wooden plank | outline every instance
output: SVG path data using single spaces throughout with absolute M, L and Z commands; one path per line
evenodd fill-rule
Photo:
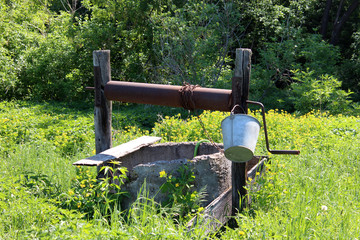
M 268 158 L 267 156 L 257 156 L 255 157 L 259 158 L 259 162 L 252 168 L 247 172 L 247 178 L 252 178 L 254 182 L 255 179 L 256 173 L 256 172 L 260 172 L 260 174 L 261 174 L 264 167 L 265 162 L 269 159 Z
M 108 161 L 120 158 L 125 156 L 138 150 L 143 147 L 148 146 L 152 144 L 161 140 L 161 137 L 143 136 L 141 137 L 136 139 L 120 145 L 118 146 L 104 151 L 91 157 L 80 160 L 72 164 L 75 165 L 98 166 Z
M 231 215 L 232 203 L 232 192 L 230 188 L 224 192 L 207 206 L 204 211 L 200 218 L 197 216 L 190 220 L 187 226 L 189 230 L 190 230 L 196 226 L 199 227 L 199 225 L 204 226 L 206 230 L 206 234 L 212 231 L 215 231 L 226 223 L 229 219 Z
M 238 113 L 247 114 L 247 104 L 249 89 L 250 80 L 251 62 L 251 55 L 252 53 L 250 49 L 243 49 L 239 48 L 241 49 L 236 49 L 236 56 L 235 63 L 234 76 L 232 80 L 232 94 L 233 98 L 232 107 L 239 105 L 239 107 L 234 108 L 234 114 Z M 246 206 L 246 201 L 245 197 L 247 193 L 245 188 L 247 175 L 246 168 L 246 163 L 240 163 L 232 162 L 232 215 L 234 216 Z
M 110 50 L 99 50 L 93 52 L 94 77 L 95 95 L 94 121 L 95 129 L 95 143 L 96 153 L 98 154 L 112 147 L 112 135 L 111 137 L 112 127 L 111 119 L 112 111 L 112 102 L 107 100 L 104 93 L 104 88 L 107 82 L 111 81 Z M 100 165 L 97 170 L 100 171 Z
M 196 225 L 201 225 L 205 227 L 208 234 L 211 231 L 215 231 L 225 224 L 226 224 L 230 217 L 232 209 L 232 189 L 231 187 L 224 192 L 218 197 L 209 204 L 205 209 L 200 219 L 196 216 L 189 222 L 187 226 L 189 230 Z M 253 160 L 257 159 L 258 163 L 249 171 L 247 173 L 248 177 L 251 177 L 255 181 L 256 172 L 263 170 L 264 164 L 268 158 L 264 156 L 254 156 Z

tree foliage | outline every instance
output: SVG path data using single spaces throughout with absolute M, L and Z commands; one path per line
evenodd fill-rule
M 22 98 L 70 101 L 90 98 L 84 87 L 93 85 L 92 66 L 92 51 L 102 49 L 111 49 L 112 79 L 132 81 L 172 84 L 180 84 L 184 81 L 209 87 L 229 88 L 236 48 L 251 48 L 253 52 L 251 98 L 264 101 L 270 108 L 279 107 L 292 111 L 299 107 L 292 98 L 296 81 L 293 71 L 313 71 L 316 78 L 326 74 L 342 82 L 342 89 L 354 92 L 350 97 L 359 102 L 359 93 L 360 11 L 356 0 L 319 1 L 311 0 L 259 0 L 255 1 L 193 0 L 182 1 L 176 0 L 110 0 L 49 0 L 45 1 L 25 0 L 0 0 L 0 95 L 0 99 Z

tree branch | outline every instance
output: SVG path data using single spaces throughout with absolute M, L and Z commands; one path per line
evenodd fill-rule
M 338 23 L 340 15 L 342 8 L 342 7 L 344 0 L 341 0 L 339 4 L 335 20 L 334 22 L 334 26 Z
M 341 31 L 344 25 L 350 17 L 351 15 L 356 9 L 359 5 L 360 1 L 358 0 L 354 0 L 350 6 L 345 12 L 341 18 L 341 19 L 335 22 L 330 42 L 331 44 L 335 45 L 338 43 L 338 39 Z M 339 6 L 339 8 L 342 4 L 343 0 L 342 0 Z M 338 14 L 339 12 L 341 10 L 338 10 Z M 337 17 L 338 19 L 338 16 Z
M 327 38 L 326 37 L 326 35 L 329 19 L 329 15 L 332 3 L 332 0 L 327 0 L 323 16 L 321 21 L 320 34 L 321 34 L 323 39 Z

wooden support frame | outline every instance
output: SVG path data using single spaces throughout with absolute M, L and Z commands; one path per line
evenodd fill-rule
M 107 100 L 105 96 L 104 90 L 105 86 L 111 79 L 110 56 L 110 51 L 108 50 L 93 51 L 94 78 L 95 92 L 95 108 L 94 112 L 95 128 L 95 139 L 96 153 L 102 152 L 112 147 L 111 126 L 112 106 L 112 102 Z
M 95 139 L 96 155 L 112 147 L 112 126 L 111 122 L 112 114 L 112 102 L 106 99 L 104 91 L 105 86 L 111 79 L 110 56 L 110 50 L 93 51 L 94 78 L 95 94 L 94 123 L 95 127 Z M 96 170 L 100 171 L 101 166 L 100 164 Z
M 248 114 L 247 104 L 249 89 L 250 82 L 251 62 L 251 57 L 252 53 L 250 49 L 236 49 L 236 55 L 234 75 L 232 83 L 233 111 L 235 114 L 237 113 Z M 246 201 L 245 197 L 247 193 L 246 188 L 245 190 L 247 173 L 246 170 L 246 163 L 238 163 L 232 162 L 232 168 L 231 166 L 232 174 L 232 215 L 234 216 L 237 212 L 242 210 L 246 206 Z
M 98 154 L 112 147 L 111 128 L 112 103 L 107 98 L 108 95 L 111 100 L 127 101 L 125 94 L 120 97 L 116 95 L 116 87 L 120 84 L 111 83 L 110 54 L 109 50 L 93 51 L 94 65 L 95 93 L 95 110 L 94 114 L 95 120 L 95 133 L 96 153 Z M 216 89 L 197 89 L 193 95 L 200 94 L 195 98 L 195 102 L 200 107 L 207 106 L 205 94 L 215 94 L 211 96 L 217 96 L 215 103 L 211 103 L 211 110 L 230 111 L 233 109 L 234 114 L 239 113 L 247 114 L 247 103 L 250 83 L 251 61 L 251 57 L 252 53 L 250 49 L 242 49 L 236 49 L 236 55 L 234 75 L 232 81 L 232 91 Z M 246 205 L 246 201 L 245 197 L 247 193 L 245 187 L 246 186 L 247 174 L 255 174 L 255 172 L 247 172 L 246 163 L 236 163 L 232 162 L 232 187 L 222 194 L 206 208 L 206 214 L 212 218 L 216 218 L 222 224 L 227 223 L 229 212 L 233 216 L 243 209 Z M 179 100 L 176 96 L 172 101 L 168 101 L 165 105 L 179 107 L 180 105 Z M 95 159 L 86 159 L 78 164 L 91 161 L 91 164 L 98 166 L 98 171 L 102 163 Z M 146 104 L 148 100 L 134 97 L 128 102 L 142 103 Z M 166 95 L 168 90 L 177 92 L 176 87 L 161 87 L 167 89 L 161 93 Z M 213 110 L 212 108 L 218 101 L 222 107 L 216 106 Z M 266 158 L 264 158 L 258 165 L 263 165 Z M 157 100 L 152 104 L 159 104 Z M 214 101 L 214 97 L 208 97 Z

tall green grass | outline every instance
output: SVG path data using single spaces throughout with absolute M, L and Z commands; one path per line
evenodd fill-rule
M 161 208 L 144 194 L 134 205 L 127 215 L 121 214 L 118 209 L 113 209 L 110 218 L 97 214 L 94 219 L 85 220 L 79 212 L 59 208 L 56 202 L 58 195 L 68 191 L 76 172 L 71 164 L 77 160 L 92 155 L 94 150 L 93 138 L 92 107 L 82 109 L 51 103 L 1 102 L 0 119 L 0 183 L 0 239 L 7 239 L 168 239 L 206 239 L 204 227 L 196 227 L 189 232 L 185 223 L 173 221 L 170 209 Z M 269 131 L 270 147 L 274 149 L 300 149 L 300 156 L 271 155 L 265 175 L 257 177 L 249 193 L 252 200 L 251 206 L 235 218 L 239 227 L 235 229 L 226 228 L 216 236 L 223 239 L 284 239 L 356 239 L 360 238 L 360 121 L 359 117 L 331 116 L 314 112 L 302 116 L 298 116 L 280 111 L 270 111 L 266 114 Z M 184 115 L 164 117 L 150 127 L 144 128 L 140 120 L 136 124 L 136 116 L 126 125 L 126 119 L 116 114 L 126 114 L 126 107 L 113 116 L 118 125 L 114 131 L 115 144 L 124 142 L 145 134 L 161 135 L 164 141 L 196 141 L 207 137 L 202 130 L 197 118 Z M 212 138 L 221 143 L 220 121 L 228 114 L 216 112 L 204 112 L 200 116 Z M 262 134 L 257 145 L 256 154 L 267 154 Z M 140 108 L 139 112 L 129 111 L 133 115 L 145 116 L 144 108 Z M 261 120 L 259 112 L 252 112 L 253 115 Z M 156 113 L 150 111 L 151 116 L 155 117 Z M 208 238 L 216 238 L 211 234 Z
M 332 116 L 315 112 L 300 116 L 292 115 L 282 111 L 269 111 L 266 115 L 268 126 L 270 145 L 271 149 L 298 149 L 302 152 L 299 156 L 271 155 L 271 162 L 267 166 L 267 172 L 265 176 L 257 178 L 255 185 L 250 192 L 252 200 L 252 205 L 236 218 L 239 226 L 236 230 L 228 229 L 223 234 L 223 239 L 261 239 L 276 238 L 305 239 L 309 238 L 320 239 L 353 239 L 360 238 L 360 117 Z M 163 122 L 156 124 L 154 131 L 163 136 L 166 141 L 176 141 L 179 137 L 184 141 L 206 138 L 196 117 L 183 121 L 176 116 L 165 118 Z M 221 120 L 228 114 L 205 112 L 201 117 L 215 141 L 221 141 L 221 135 L 219 127 Z M 265 154 L 265 147 L 264 136 L 261 134 L 256 150 L 256 154 Z M 253 115 L 261 120 L 259 112 L 254 111 Z

